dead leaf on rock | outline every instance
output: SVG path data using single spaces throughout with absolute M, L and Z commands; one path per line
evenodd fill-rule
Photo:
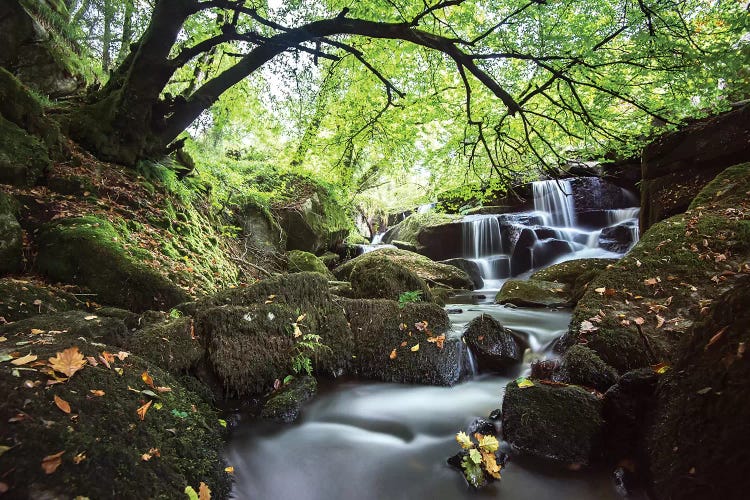
M 54 395 L 54 401 L 57 407 L 62 411 L 67 414 L 71 414 L 71 408 L 69 403 L 63 399 L 56 395 Z
M 101 390 L 97 390 L 91 389 L 89 392 L 95 396 L 99 397 L 103 397 L 105 395 L 105 391 Z
M 57 353 L 56 356 L 48 359 L 51 367 L 56 371 L 64 374 L 68 377 L 70 377 L 85 366 L 86 362 L 83 355 L 79 351 L 78 347 L 74 346 Z
M 151 400 L 146 403 L 137 409 L 137 413 L 141 421 L 145 419 L 146 414 L 151 405 L 152 405 L 153 401 L 152 402 Z
M 83 319 L 88 321 L 96 319 L 98 317 L 95 315 L 91 315 L 84 317 L 85 318 Z
M 427 338 L 428 342 L 435 343 L 438 348 L 443 349 L 445 340 L 446 338 L 445 334 L 441 334 L 440 336 L 429 337 Z
M 389 356 L 390 359 L 392 360 L 397 358 L 397 350 L 394 348 L 391 352 Z
M 41 466 L 46 474 L 51 474 L 55 472 L 62 462 L 61 456 L 66 452 L 62 451 L 55 454 L 46 456 L 42 459 Z
M 200 500 L 210 500 L 211 496 L 211 491 L 207 485 L 203 482 L 201 482 L 199 488 L 199 493 L 198 491 L 199 499 Z
M 708 350 L 711 346 L 720 340 L 723 335 L 729 327 L 729 325 L 726 325 L 713 335 L 708 342 L 705 347 L 704 350 Z
M 656 315 L 657 324 L 656 328 L 661 328 L 665 322 L 665 318 L 659 315 Z
M 84 461 L 87 458 L 85 452 L 82 452 L 75 455 L 72 460 L 77 465 Z
M 420 347 L 419 342 L 409 349 L 413 352 L 417 352 L 418 351 Z
M 21 366 L 25 364 L 27 364 L 38 359 L 38 357 L 29 353 L 28 355 L 12 360 L 11 363 L 12 364 L 16 366 Z
M 154 388 L 154 382 L 152 378 L 148 373 L 147 371 L 144 371 L 141 376 L 142 379 L 146 385 L 152 388 Z

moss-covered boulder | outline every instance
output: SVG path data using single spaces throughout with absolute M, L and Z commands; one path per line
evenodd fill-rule
M 355 265 L 350 275 L 350 279 L 353 295 L 357 298 L 380 298 L 394 300 L 398 300 L 402 293 L 416 292 L 420 295 L 416 299 L 428 302 L 432 300 L 430 290 L 425 281 L 405 267 L 384 257 L 362 260 Z
M 594 259 L 576 259 L 567 261 L 549 266 L 534 273 L 530 276 L 530 279 L 545 281 L 552 281 L 562 283 L 573 287 L 581 276 L 585 274 L 589 271 L 595 271 L 599 272 L 618 261 L 615 259 L 592 258 Z
M 193 318 L 188 317 L 182 317 L 150 325 L 132 333 L 129 337 L 125 347 L 131 352 L 155 363 L 163 369 L 175 374 L 187 372 L 197 364 L 203 357 L 205 352 L 201 343 L 195 334 Z
M 573 346 L 565 352 L 560 365 L 555 375 L 555 379 L 560 381 L 592 388 L 603 393 L 613 385 L 614 385 L 618 378 L 617 372 L 603 361 L 594 351 L 583 345 L 578 344 Z
M 74 295 L 52 286 L 38 281 L 4 278 L 0 280 L 0 316 L 8 322 L 12 322 L 43 314 L 68 311 L 74 309 L 81 309 L 85 307 Z
M 268 397 L 264 404 L 260 414 L 261 418 L 286 423 L 290 423 L 298 419 L 302 410 L 302 406 L 316 394 L 317 390 L 317 382 L 315 378 L 308 376 L 296 377 Z
M 4 68 L 0 66 L 0 115 L 10 122 L 16 125 L 31 135 L 37 137 L 47 147 L 53 149 L 57 146 L 60 139 L 59 125 L 44 114 L 44 108 L 38 98 L 22 83 L 14 76 Z
M 439 286 L 456 289 L 473 289 L 473 283 L 467 274 L 454 266 L 438 263 L 422 255 L 407 251 L 393 248 L 382 248 L 359 256 L 334 269 L 335 276 L 340 280 L 349 281 L 351 273 L 354 267 L 361 262 L 385 258 L 401 265 L 413 272 L 430 286 Z
M 0 335 L 8 337 L 26 333 L 41 334 L 64 332 L 77 337 L 83 337 L 99 343 L 104 343 L 121 347 L 125 346 L 128 340 L 129 332 L 125 324 L 117 318 L 106 317 L 82 311 L 68 311 L 48 314 L 38 315 L 0 326 Z
M 17 213 L 17 207 L 14 199 L 0 190 L 0 276 L 19 272 L 22 268 L 23 260 L 22 229 L 16 217 Z
M 96 302 L 113 305 L 136 311 L 158 308 L 167 308 L 187 300 L 188 294 L 168 280 L 155 270 L 139 261 L 125 250 L 123 238 L 108 221 L 90 216 L 76 218 L 62 219 L 49 224 L 41 230 L 37 240 L 38 245 L 37 268 L 52 279 L 62 282 L 79 284 L 86 287 L 96 294 Z
M 528 346 L 528 342 L 520 335 L 506 328 L 491 316 L 485 314 L 476 317 L 469 322 L 464 333 L 464 339 L 476 357 L 480 370 L 487 371 L 502 371 L 518 364 L 523 360 L 525 350 Z
M 534 386 L 521 388 L 515 380 L 506 385 L 502 408 L 502 426 L 504 439 L 510 443 L 513 448 L 523 453 L 568 464 L 589 464 L 599 453 L 603 424 L 601 400 L 578 386 L 556 386 L 546 385 L 534 380 Z
M 100 343 L 105 334 L 50 330 L 44 333 L 5 330 L 7 348 L 0 344 L 0 393 L 4 394 L 0 408 L 0 446 L 4 451 L 0 456 L 0 470 L 4 471 L 2 481 L 9 489 L 6 495 L 12 498 L 70 498 L 77 496 L 100 498 L 135 495 L 150 498 L 168 499 L 182 496 L 186 485 L 196 488 L 204 481 L 219 499 L 229 493 L 229 478 L 222 462 L 223 431 L 216 412 L 195 393 L 187 389 L 175 378 L 155 365 L 135 355 L 117 357 L 118 347 Z M 63 383 L 46 385 L 53 378 L 47 360 L 70 348 L 77 348 L 81 355 L 98 361 L 86 363 Z M 15 366 L 9 358 L 29 355 L 37 356 L 37 361 Z M 170 388 L 157 392 L 145 384 L 141 376 L 147 371 L 156 387 Z M 18 343 L 25 343 L 21 353 Z
M 738 276 L 746 272 L 750 251 L 750 200 L 746 193 L 750 191 L 750 164 L 741 164 L 727 169 L 707 185 L 695 199 L 687 212 L 657 223 L 645 233 L 628 255 L 603 271 L 590 283 L 574 311 L 570 329 L 559 345 L 563 349 L 577 343 L 584 343 L 606 363 L 622 373 L 661 362 L 672 362 L 675 348 L 691 326 L 723 292 L 732 287 Z
M 343 308 L 329 292 L 327 280 L 319 274 L 306 272 L 279 276 L 242 288 L 229 289 L 201 300 L 197 303 L 196 331 L 206 346 L 209 362 L 229 393 L 252 394 L 264 393 L 271 389 L 274 381 L 303 368 L 304 359 L 309 357 L 316 372 L 336 375 L 348 370 L 353 354 L 353 341 Z M 318 335 L 318 342 L 307 335 Z
M 500 304 L 505 304 L 509 303 L 514 305 L 528 307 L 566 307 L 571 305 L 570 287 L 565 283 L 537 280 L 518 280 L 512 279 L 506 281 L 496 296 L 495 303 Z
M 480 267 L 476 262 L 469 259 L 461 258 L 454 258 L 441 261 L 440 263 L 455 266 L 466 273 L 472 281 L 474 289 L 480 289 L 484 287 L 484 281 L 482 277 Z
M 402 248 L 413 247 L 416 252 L 435 260 L 442 260 L 452 258 L 462 254 L 462 225 L 456 222 L 461 218 L 459 216 L 445 214 L 433 211 L 412 214 L 397 225 L 388 230 L 383 237 L 383 243 L 394 243 L 398 241 Z
M 324 264 L 328 269 L 332 269 L 339 265 L 341 260 L 341 256 L 336 253 L 330 251 L 326 251 L 323 255 L 319 256 L 319 258 Z
M 728 498 L 743 498 L 750 487 L 747 465 L 750 461 L 750 435 L 747 431 L 747 424 L 750 420 L 750 364 L 745 346 L 750 344 L 750 278 L 745 277 L 735 282 L 734 287 L 719 297 L 706 313 L 704 318 L 694 324 L 686 333 L 676 355 L 675 365 L 663 375 L 657 386 L 655 407 L 652 423 L 648 430 L 646 443 L 654 499 L 668 499 L 705 498 L 718 495 Z
M 321 259 L 311 253 L 299 250 L 293 250 L 287 253 L 288 263 L 288 270 L 293 273 L 300 272 L 313 272 L 318 273 L 330 280 L 334 280 L 335 278 Z
M 26 187 L 35 185 L 42 176 L 45 170 L 51 166 L 51 161 L 49 157 L 47 148 L 41 140 L 29 134 L 24 130 L 13 123 L 0 116 L 0 183 Z
M 379 299 L 341 299 L 350 323 L 355 344 L 353 364 L 353 371 L 362 378 L 391 382 L 449 386 L 458 382 L 467 374 L 468 356 L 465 345 L 458 337 L 448 338 L 449 319 L 444 310 L 435 304 L 427 303 L 409 303 L 402 308 L 394 301 Z

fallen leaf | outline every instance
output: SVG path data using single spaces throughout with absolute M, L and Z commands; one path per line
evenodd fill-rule
M 402 343 L 401 341 L 400 347 L 406 347 L 408 343 L 407 341 L 403 341 Z
M 148 373 L 147 371 L 144 371 L 141 376 L 142 379 L 146 385 L 152 388 L 154 388 L 154 382 L 152 378 Z
M 46 474 L 51 474 L 55 472 L 62 462 L 61 458 L 65 451 L 62 451 L 55 454 L 46 456 L 42 459 L 41 466 Z
M 658 374 L 663 374 L 668 370 L 670 369 L 670 365 L 666 363 L 662 362 L 652 366 L 653 371 Z
M 413 352 L 417 352 L 419 349 L 419 342 L 409 349 Z
M 292 323 L 293 329 L 294 329 L 293 334 L 294 337 L 297 338 L 301 336 L 302 336 L 302 332 L 298 324 L 296 323 Z
M 189 485 L 185 487 L 184 492 L 188 497 L 188 500 L 199 500 L 197 492 L 195 491 L 193 487 Z
M 660 282 L 661 281 L 659 277 L 655 277 L 657 278 L 649 278 L 644 280 L 643 283 L 648 286 L 653 286 Z
M 97 316 L 95 315 L 91 315 L 84 317 L 84 321 L 85 320 L 89 321 L 97 318 Z
M 445 340 L 446 338 L 445 334 L 441 334 L 440 336 L 433 337 L 429 337 L 427 338 L 428 342 L 435 343 L 438 348 L 443 349 Z
M 665 322 L 665 318 L 659 315 L 656 315 L 657 324 L 656 328 L 661 328 Z
M 389 356 L 390 359 L 392 360 L 397 358 L 397 350 L 394 348 L 391 352 Z
M 12 360 L 11 363 L 12 364 L 16 366 L 20 366 L 29 363 L 38 359 L 39 358 L 35 355 L 29 354 L 28 355 Z
M 229 466 L 224 469 L 224 470 L 226 473 L 233 474 L 234 472 L 234 468 L 233 466 Z
M 296 321 L 296 323 L 299 323 L 303 321 L 306 317 L 306 313 L 299 316 L 298 317 Z
M 137 409 L 137 413 L 141 421 L 143 421 L 147 412 L 151 405 L 152 405 L 153 401 L 149 400 L 149 401 Z
M 154 389 L 159 393 L 170 392 L 173 390 L 169 387 L 165 386 L 161 386 L 157 387 L 154 387 Z
M 83 355 L 79 351 L 78 347 L 74 346 L 57 353 L 55 357 L 48 358 L 51 367 L 56 371 L 70 377 L 85 366 L 86 362 Z
M 148 452 L 144 453 L 141 457 L 142 461 L 147 461 L 151 459 L 153 457 L 160 457 L 160 452 L 158 448 L 150 448 Z
M 54 394 L 54 401 L 58 408 L 62 411 L 67 414 L 71 414 L 71 408 L 69 403 L 58 396 Z
M 46 333 L 46 331 L 44 330 L 32 328 L 30 332 L 32 335 L 36 335 Z
M 199 488 L 198 494 L 199 496 L 199 500 L 210 500 L 211 496 L 211 491 L 207 485 L 203 482 L 201 482 Z
M 704 395 L 712 391 L 712 387 L 706 387 L 695 392 L 700 395 Z
M 458 443 L 462 449 L 470 449 L 474 447 L 474 443 L 473 443 L 468 435 L 464 432 L 460 432 L 456 434 L 455 438 Z
M 89 392 L 95 396 L 100 397 L 104 396 L 105 395 L 105 391 L 101 390 L 97 390 L 91 389 Z
M 99 363 L 98 362 L 93 356 L 87 356 L 86 359 L 88 363 L 92 366 L 98 366 Z
M 6 452 L 11 449 L 11 447 L 3 445 L 0 445 L 0 456 L 1 456 Z
M 532 381 L 527 378 L 523 377 L 520 377 L 516 379 L 517 386 L 522 389 L 525 388 L 533 387 L 535 385 Z
M 638 325 L 642 325 L 646 322 L 645 321 L 643 317 L 638 317 L 634 319 L 634 322 Z
M 123 351 L 119 351 L 118 353 L 113 356 L 117 357 L 120 361 L 123 361 L 128 357 L 130 353 L 128 352 Z
M 77 465 L 84 461 L 87 458 L 85 452 L 82 452 L 75 455 L 72 460 Z
M 581 322 L 580 329 L 580 333 L 590 333 L 598 330 L 598 327 L 596 326 L 591 322 L 587 320 L 585 320 Z
M 729 327 L 729 325 L 726 325 L 711 337 L 709 341 L 705 347 L 704 350 L 708 350 L 711 346 L 721 339 L 721 338 L 726 331 Z
M 484 468 L 489 475 L 496 479 L 501 479 L 500 470 L 501 470 L 501 466 L 497 464 L 496 459 L 494 452 L 481 451 L 482 461 L 484 465 Z

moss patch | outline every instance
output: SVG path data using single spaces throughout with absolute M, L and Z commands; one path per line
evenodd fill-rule
M 582 345 L 575 345 L 566 351 L 562 359 L 560 370 L 555 374 L 555 378 L 568 383 L 589 387 L 603 393 L 617 381 L 618 375 L 614 369 L 602 361 L 600 357 L 591 349 Z
M 39 139 L 30 135 L 21 128 L 0 116 L 0 183 L 22 186 L 33 186 L 42 176 L 45 170 L 52 164 L 48 155 L 47 148 Z
M 546 281 L 556 281 L 570 286 L 574 286 L 580 277 L 589 271 L 599 272 L 608 266 L 616 262 L 616 259 L 600 259 L 575 259 L 552 265 L 536 272 L 530 276 L 530 279 Z
M 317 391 L 317 382 L 313 377 L 305 376 L 300 377 L 296 377 L 277 391 L 270 395 L 264 404 L 261 414 L 261 418 L 288 423 L 295 421 L 300 416 L 303 404 L 314 396 Z
M 380 298 L 394 300 L 398 300 L 399 296 L 403 293 L 416 291 L 420 293 L 420 300 L 430 302 L 432 298 L 429 288 L 425 282 L 409 269 L 384 257 L 361 260 L 354 267 L 350 276 L 351 285 L 354 296 L 358 298 Z
M 76 299 L 74 295 L 57 288 L 32 279 L 19 280 L 21 279 L 4 278 L 0 280 L 0 314 L 8 323 L 39 315 L 66 311 L 78 308 L 84 308 L 85 304 Z
M 293 250 L 287 253 L 288 261 L 288 270 L 293 273 L 298 272 L 306 272 L 306 271 L 318 273 L 331 280 L 335 279 L 333 275 L 328 269 L 322 260 L 311 253 L 298 250 Z
M 148 326 L 135 332 L 129 336 L 126 346 L 131 352 L 155 363 L 163 369 L 175 374 L 188 371 L 196 365 L 204 356 L 204 349 L 194 333 L 193 319 L 189 317 L 183 317 Z
M 15 200 L 8 195 L 0 191 L 0 275 L 15 273 L 19 272 L 22 268 L 23 263 L 22 244 L 22 229 L 16 218 L 17 210 Z
M 570 306 L 571 302 L 570 287 L 563 283 L 531 279 L 527 280 L 507 280 L 497 295 L 495 302 L 499 304 L 503 304 L 510 303 L 518 306 L 535 307 L 561 307 Z

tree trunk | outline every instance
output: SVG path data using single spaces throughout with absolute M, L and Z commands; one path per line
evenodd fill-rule
M 114 16 L 113 7 L 110 0 L 104 0 L 104 28 L 102 40 L 102 69 L 105 73 L 109 71 L 111 64 L 111 59 L 112 29 L 112 24 Z
M 117 63 L 121 64 L 129 52 L 133 34 L 133 17 L 135 12 L 134 5 L 134 0 L 124 0 L 125 4 L 121 42 L 117 59 Z

